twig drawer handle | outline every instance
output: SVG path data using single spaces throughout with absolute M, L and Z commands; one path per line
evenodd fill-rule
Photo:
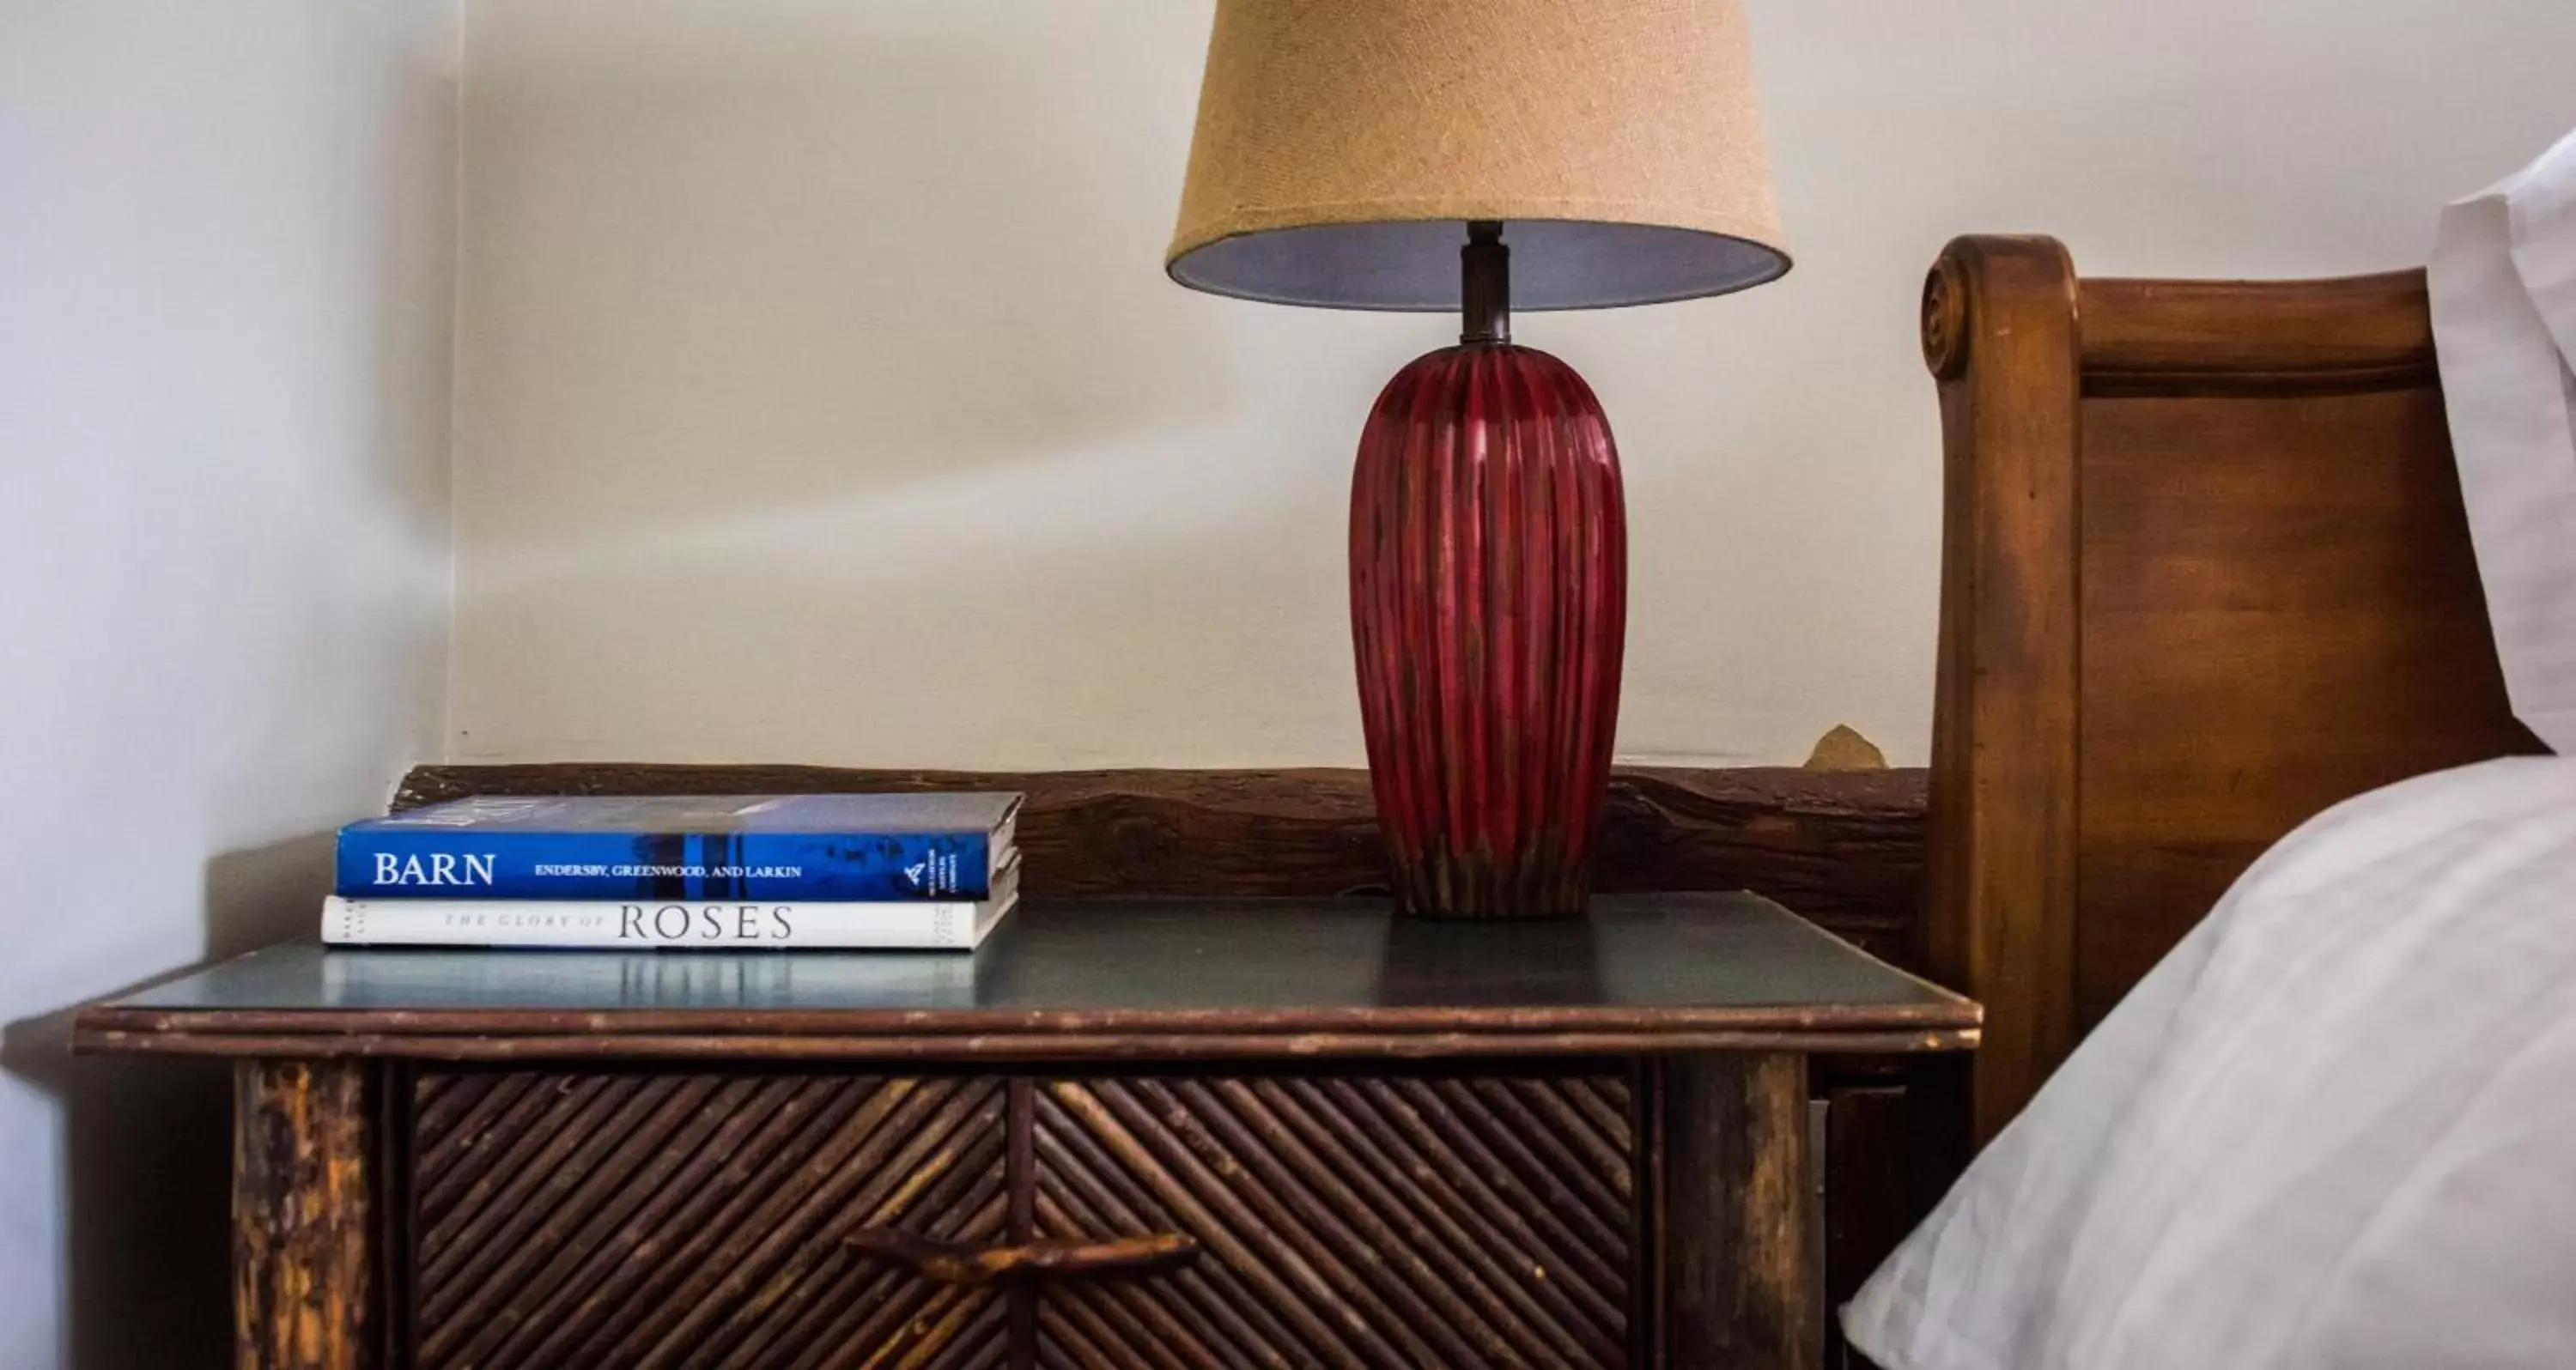
M 1197 1241 L 1177 1233 L 1162 1233 L 1100 1242 L 1040 1241 L 1004 1246 L 977 1246 L 921 1236 L 889 1228 L 862 1228 L 844 1238 L 847 1245 L 909 1265 L 934 1282 L 971 1287 L 1021 1275 L 1063 1277 L 1111 1273 L 1143 1273 L 1172 1267 L 1196 1257 Z

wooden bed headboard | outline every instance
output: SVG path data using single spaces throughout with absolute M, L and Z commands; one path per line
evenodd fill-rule
M 2510 715 L 2486 619 L 2445 426 L 2422 272 L 2276 283 L 2079 279 L 2063 245 L 2040 237 L 1966 237 L 1947 247 L 1927 282 L 1922 317 L 1924 352 L 1938 383 L 1945 445 L 1945 520 L 1928 859 L 1927 960 L 1936 975 L 1985 1003 L 1988 1023 L 1969 1084 L 1976 1140 L 2006 1123 L 2071 1047 L 2276 838 L 2341 799 L 2416 774 L 2540 747 Z

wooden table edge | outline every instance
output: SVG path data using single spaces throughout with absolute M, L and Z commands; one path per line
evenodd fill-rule
M 643 1035 L 984 1035 L 1001 1033 L 1216 1034 L 1358 1033 L 1380 1035 L 1451 1032 L 1498 1034 L 1569 1032 L 1778 1031 L 1815 1032 L 1974 1028 L 1982 1025 L 1982 1009 L 1975 1003 L 1944 993 L 1943 998 L 1902 1003 L 1675 1008 L 1363 1006 L 1281 1009 L 856 1009 L 185 1008 L 109 1003 L 86 1005 L 75 1016 L 75 1028 L 131 1034 L 189 1033 L 434 1035 L 554 1034 Z
M 513 1032 L 450 1035 L 361 1032 L 130 1031 L 83 1021 L 74 1026 L 73 1049 L 81 1053 L 213 1057 L 384 1058 L 455 1062 L 668 1060 L 953 1062 L 1269 1058 L 1300 1059 L 1408 1059 L 1540 1056 L 1665 1056 L 1723 1052 L 1819 1054 L 1891 1054 L 1972 1050 L 1980 1037 L 1977 1027 L 1930 1026 L 1841 1029 L 1695 1029 L 1644 1031 L 1482 1032 L 1466 1031 L 1043 1032 L 794 1035 L 769 1032 L 694 1035 Z

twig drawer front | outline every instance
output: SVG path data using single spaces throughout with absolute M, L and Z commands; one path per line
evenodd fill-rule
M 1006 1088 L 997 1078 L 769 1074 L 423 1071 L 412 1084 L 409 1310 L 412 1363 L 421 1370 L 861 1366 L 998 1367 L 1008 1363 L 1007 1306 L 997 1289 L 940 1285 L 843 1245 L 848 1230 L 878 1224 L 974 1244 L 1001 1242 L 1007 1225 Z
M 395 1262 L 395 1339 L 418 1370 L 796 1370 L 860 1367 L 1202 1370 L 1206 1367 L 1617 1367 L 1631 1364 L 1640 1260 L 1638 1100 L 1619 1068 L 1487 1073 L 1404 1067 L 1388 1073 L 1149 1070 L 1101 1077 L 586 1070 L 423 1070 L 410 1076 L 405 1256 Z M 1044 1253 L 1093 1253 L 1121 1244 L 1162 1254 L 1138 1265 L 1045 1263 Z M 1025 1273 L 986 1278 L 960 1269 L 1005 1253 L 1029 1253 Z
M 1166 1273 L 1067 1282 L 1047 1289 L 1037 1308 L 1037 1363 L 1086 1370 L 1260 1366 L 1401 1367 L 1613 1367 L 1627 1365 L 1638 1237 L 1633 1097 L 1624 1076 L 1498 1077 L 1430 1073 L 1395 1076 L 1187 1075 L 1041 1080 L 1034 1090 L 1035 1231 L 1049 1238 L 1170 1230 L 1197 1241 L 1198 1259 Z

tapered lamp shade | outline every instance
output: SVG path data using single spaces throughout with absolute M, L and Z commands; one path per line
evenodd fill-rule
M 1511 304 L 1523 311 L 1627 305 L 1719 294 L 1770 280 L 1787 270 L 1738 0 L 1219 0 L 1177 230 L 1166 257 L 1170 276 L 1190 288 L 1272 302 L 1361 309 L 1454 310 L 1462 304 L 1457 249 L 1472 221 L 1508 221 L 1512 257 Z

